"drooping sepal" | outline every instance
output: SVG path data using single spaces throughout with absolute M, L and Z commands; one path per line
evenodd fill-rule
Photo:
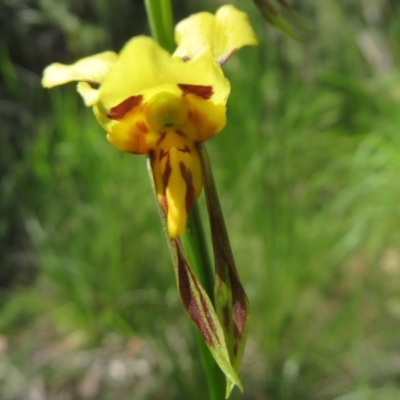
M 203 178 L 210 224 L 215 263 L 215 276 L 214 299 L 217 314 L 222 325 L 229 354 L 231 363 L 236 372 L 239 371 L 245 347 L 247 336 L 247 325 L 249 310 L 249 303 L 246 295 L 238 275 L 227 232 L 212 173 L 204 144 L 199 144 L 198 147 L 202 164 Z M 232 382 L 227 381 L 226 394 L 227 398 L 233 388 Z
M 66 65 L 59 63 L 54 63 L 47 67 L 44 71 L 42 82 L 42 86 L 46 88 L 50 88 L 74 81 L 86 82 L 99 84 L 103 82 L 108 73 L 115 64 L 118 58 L 117 54 L 111 51 L 107 51 L 98 54 L 83 58 L 70 65 Z
M 223 64 L 238 50 L 244 46 L 257 44 L 257 38 L 246 14 L 240 11 L 232 5 L 224 5 L 218 9 L 215 15 L 207 12 L 202 12 L 192 15 L 178 23 L 175 29 L 175 39 L 178 46 L 173 55 L 179 57 L 185 60 L 190 60 L 210 49 L 213 57 L 219 65 Z
M 179 240 L 170 239 L 174 242 L 171 246 L 176 246 L 176 259 L 174 263 L 177 282 L 180 298 L 185 310 L 192 321 L 203 338 L 216 362 L 225 375 L 227 382 L 227 386 L 226 397 L 228 397 L 232 388 L 236 385 L 243 391 L 243 388 L 234 365 L 233 365 L 225 333 L 218 316 L 207 294 L 188 264 Z

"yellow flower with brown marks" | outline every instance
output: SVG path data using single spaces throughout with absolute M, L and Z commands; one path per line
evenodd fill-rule
M 188 212 L 197 199 L 202 189 L 202 173 L 197 144 L 206 141 L 223 129 L 226 123 L 226 104 L 230 91 L 230 86 L 220 66 L 237 50 L 244 45 L 255 45 L 257 41 L 246 15 L 230 5 L 225 5 L 218 10 L 215 15 L 205 12 L 192 15 L 178 24 L 175 31 L 177 49 L 172 55 L 158 45 L 152 38 L 144 36 L 135 37 L 128 42 L 119 54 L 109 51 L 84 58 L 71 65 L 55 63 L 45 69 L 42 84 L 47 88 L 78 80 L 78 90 L 86 105 L 92 107 L 96 117 L 107 133 L 107 140 L 121 151 L 137 154 L 144 154 L 150 157 L 156 188 L 158 201 L 167 214 L 167 230 L 172 239 L 181 236 L 185 230 Z

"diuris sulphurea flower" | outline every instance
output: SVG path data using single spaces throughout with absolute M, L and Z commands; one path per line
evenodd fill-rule
M 144 36 L 135 37 L 128 41 L 119 54 L 109 51 L 84 58 L 71 65 L 53 64 L 45 69 L 42 84 L 47 88 L 78 80 L 78 91 L 87 106 L 92 107 L 96 117 L 107 133 L 107 140 L 118 149 L 129 153 L 149 155 L 151 161 L 158 201 L 167 214 L 167 227 L 170 237 L 176 238 L 182 235 L 186 226 L 187 214 L 202 190 L 202 173 L 197 144 L 206 141 L 223 129 L 226 123 L 226 104 L 230 91 L 230 86 L 220 66 L 237 50 L 244 45 L 255 45 L 257 41 L 246 15 L 229 4 L 220 8 L 215 15 L 206 12 L 195 14 L 180 22 L 175 28 L 176 50 L 172 55 L 158 45 L 152 38 Z

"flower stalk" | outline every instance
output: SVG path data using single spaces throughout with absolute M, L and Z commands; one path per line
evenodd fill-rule
M 173 35 L 173 23 L 171 3 L 170 0 L 145 0 L 145 7 L 151 33 L 155 40 L 166 50 L 171 53 L 173 52 L 175 45 Z

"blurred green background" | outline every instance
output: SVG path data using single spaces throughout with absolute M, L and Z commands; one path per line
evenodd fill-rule
M 283 36 L 266 25 L 252 1 L 239 0 L 233 3 L 247 12 L 260 39 L 260 47 L 243 49 L 224 68 L 232 84 L 227 127 L 208 146 L 239 271 L 251 302 L 250 334 L 241 374 L 246 392 L 235 391 L 231 399 L 262 400 L 392 400 L 400 398 L 400 66 L 400 4 L 398 0 L 293 0 L 290 4 L 308 21 L 313 30 L 302 44 Z M 142 0 L 0 0 L 0 399 L 9 400 L 205 399 L 205 382 L 191 328 L 177 297 L 173 271 L 143 158 L 119 153 L 106 142 L 103 130 L 75 92 L 75 84 L 45 92 L 40 85 L 42 68 L 54 61 L 68 62 L 107 49 L 119 50 L 129 37 L 149 32 Z M 176 22 L 193 12 L 217 9 L 224 1 L 173 1 Z

